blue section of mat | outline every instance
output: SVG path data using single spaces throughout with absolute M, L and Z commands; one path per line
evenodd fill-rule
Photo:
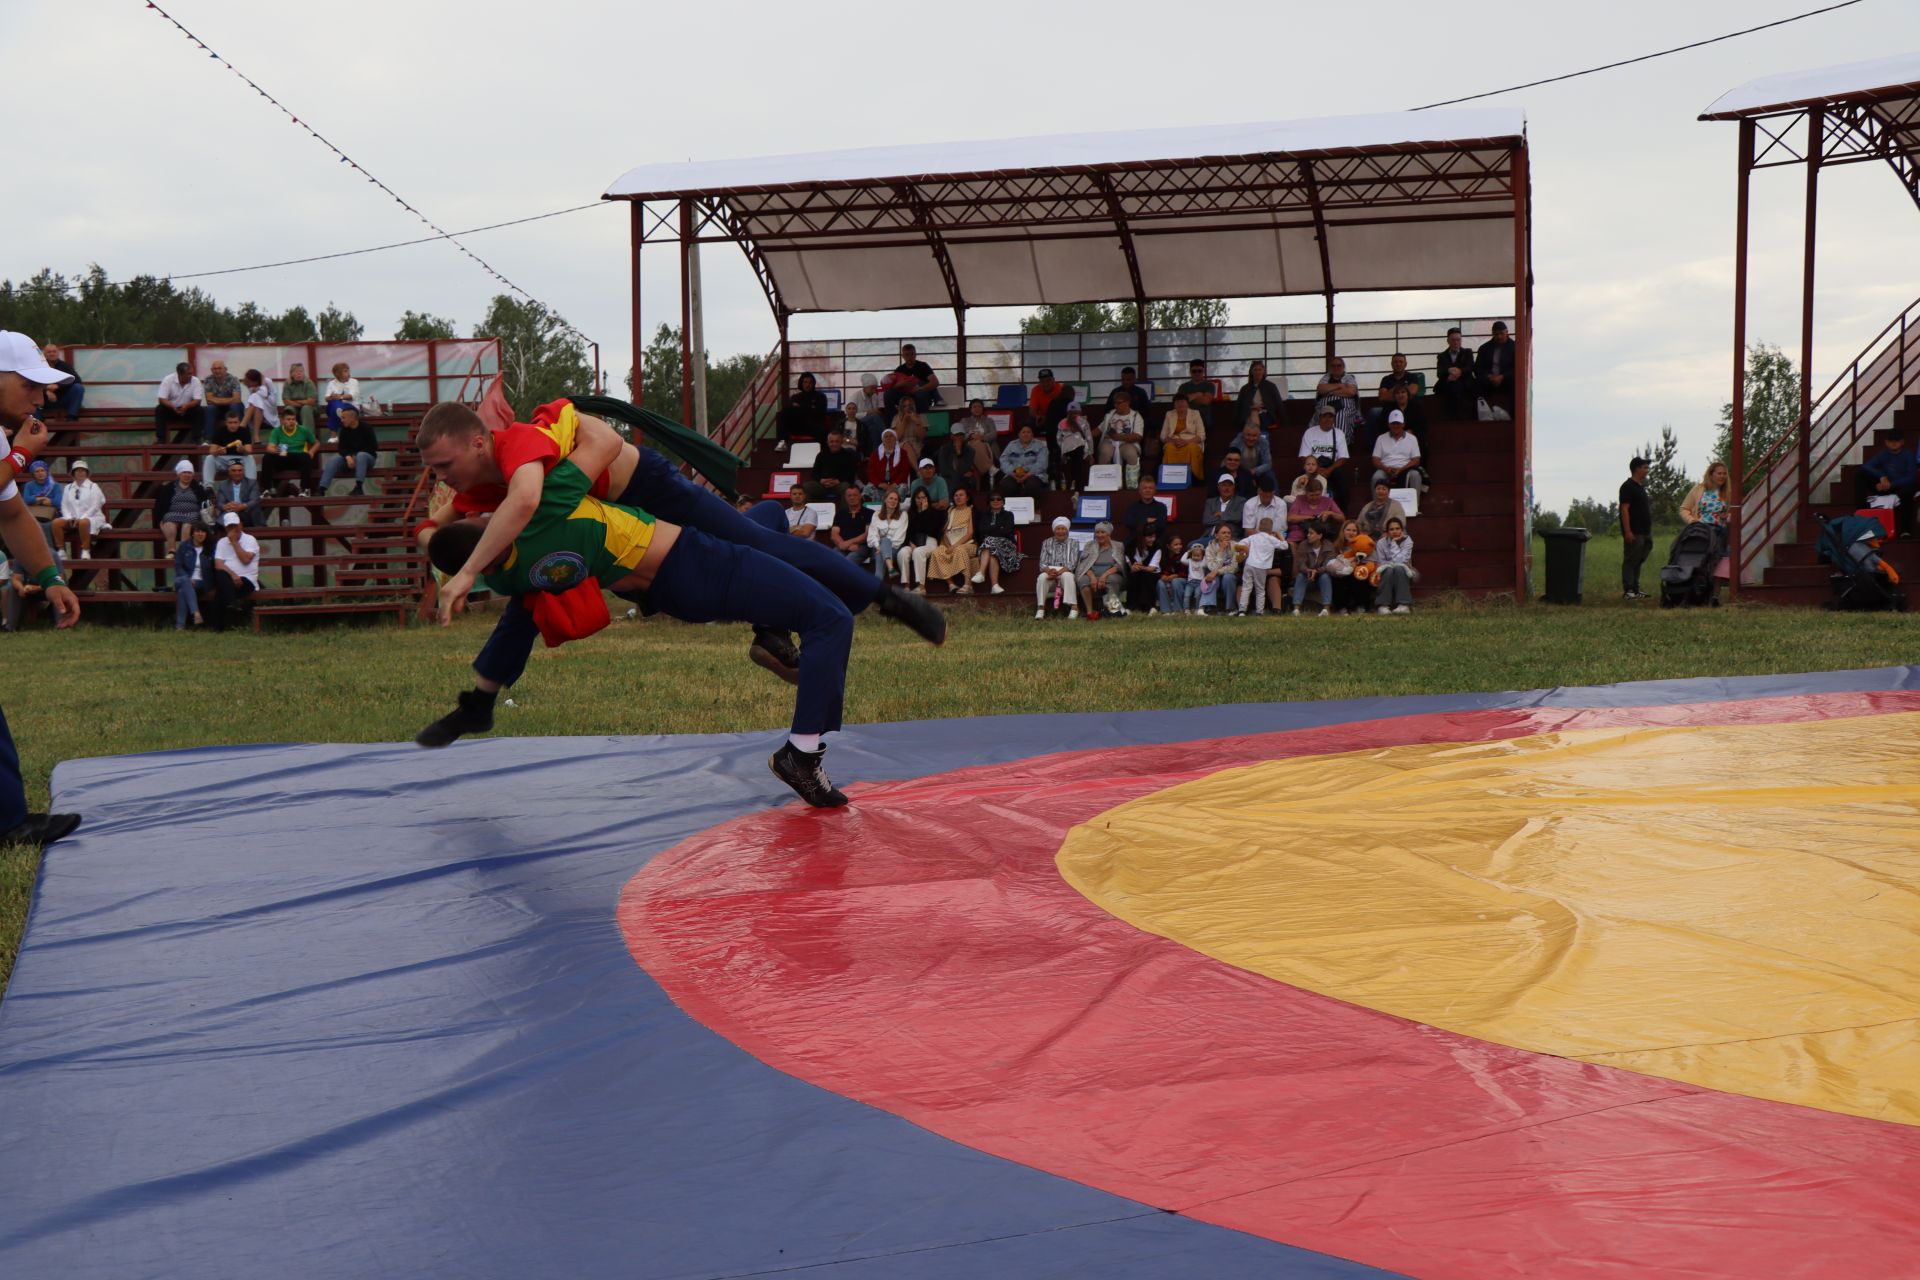
M 220 748 L 62 764 L 54 777 L 58 805 L 88 815 L 80 835 L 49 850 L 12 988 L 0 1010 L 0 1275 L 25 1277 L 228 1276 L 723 1277 L 815 1270 L 848 1277 L 1369 1277 L 1385 1272 L 1199 1224 L 976 1152 L 767 1068 L 683 1016 L 628 956 L 612 918 L 619 889 L 651 855 L 722 820 L 787 798 L 765 771 L 769 734 L 666 738 L 482 740 L 433 754 L 395 745 Z M 1908 669 L 1481 695 L 869 726 L 839 736 L 833 754 L 837 778 L 892 779 L 1043 753 L 1282 730 L 1394 715 L 1507 707 L 1639 705 L 1920 686 Z

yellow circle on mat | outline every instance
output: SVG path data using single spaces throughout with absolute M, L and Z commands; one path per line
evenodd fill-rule
M 1915 1125 L 1920 1118 L 1920 713 L 1783 724 L 1562 732 L 1507 741 L 1409 746 L 1281 760 L 1223 771 L 1119 806 L 1071 830 L 1056 859 L 1065 879 L 1095 903 L 1139 928 L 1296 987 L 1488 1041 L 1732 1092 Z

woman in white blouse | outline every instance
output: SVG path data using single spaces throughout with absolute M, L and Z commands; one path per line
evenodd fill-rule
M 327 384 L 324 391 L 329 429 L 335 432 L 339 429 L 338 410 L 342 403 L 359 405 L 361 396 L 360 387 L 357 379 L 352 378 L 349 365 L 345 362 L 339 362 L 332 366 L 332 378 Z
M 876 576 L 883 578 L 890 572 L 900 573 L 894 562 L 898 552 L 907 547 L 908 518 L 903 507 L 899 488 L 887 488 L 882 495 L 879 508 L 874 514 L 868 526 L 868 545 L 873 551 L 873 565 Z

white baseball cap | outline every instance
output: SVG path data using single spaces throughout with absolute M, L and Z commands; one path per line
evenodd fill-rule
M 233 526 L 241 524 L 241 519 L 237 512 L 228 512 L 223 515 L 222 522 L 222 526 Z
M 1389 412 L 1388 419 L 1388 423 L 1400 423 L 1404 424 L 1405 420 L 1404 413 L 1400 410 L 1396 409 Z
M 195 470 L 193 463 L 185 459 L 182 459 L 175 464 L 174 470 L 177 474 L 181 473 L 190 474 Z
M 15 331 L 0 330 L 0 372 L 14 372 L 29 381 L 42 385 L 54 385 L 68 381 L 72 375 L 53 369 L 45 360 L 40 349 L 25 335 Z

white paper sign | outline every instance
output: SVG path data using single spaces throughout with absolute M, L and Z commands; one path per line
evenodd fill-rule
M 1077 519 L 1085 521 L 1098 521 L 1110 519 L 1111 501 L 1105 497 L 1084 496 L 1079 499 L 1076 514 Z
M 793 472 L 774 472 L 769 483 L 769 493 L 785 496 L 798 482 L 799 476 Z
M 1010 496 L 1004 499 L 1005 509 L 1012 515 L 1016 525 L 1034 524 L 1036 517 L 1035 501 L 1032 497 L 1017 496 Z
M 830 503 L 809 503 L 806 508 L 808 521 L 814 524 L 817 531 L 824 530 L 833 524 L 836 514 L 835 506 Z
M 1188 487 L 1191 481 L 1189 464 L 1162 464 L 1159 468 L 1158 481 L 1159 485 L 1170 488 L 1181 489 Z
M 812 468 L 822 447 L 816 443 L 796 443 L 791 446 L 788 461 L 790 466 L 803 469 Z
M 1156 494 L 1156 501 L 1164 507 L 1170 519 L 1175 516 L 1175 500 L 1172 496 L 1166 495 Z
M 1083 547 L 1092 543 L 1094 538 L 1094 533 L 1089 530 L 1071 530 L 1068 536 L 1075 543 Z
M 1412 518 L 1418 514 L 1418 504 L 1419 490 L 1412 488 L 1391 489 L 1389 494 L 1390 500 L 1400 504 L 1408 518 Z
M 1089 467 L 1088 492 L 1111 492 L 1119 490 L 1123 485 L 1122 466 L 1118 464 L 1096 464 Z

